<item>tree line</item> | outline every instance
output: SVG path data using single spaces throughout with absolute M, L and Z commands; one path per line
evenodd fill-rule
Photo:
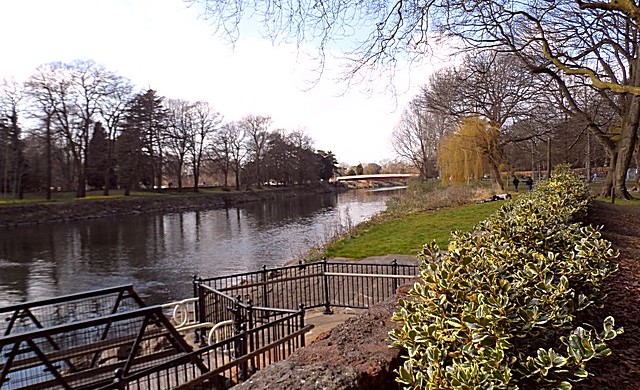
M 307 184 L 331 178 L 337 168 L 337 160 L 331 151 L 314 150 L 312 139 L 302 131 L 272 130 L 272 122 L 269 116 L 248 115 L 237 121 L 225 122 L 222 115 L 206 102 L 164 98 L 152 89 L 137 91 L 131 81 L 92 61 L 76 61 L 69 63 L 56 62 L 40 65 L 24 83 L 5 79 L 0 86 L 0 192 L 5 196 L 22 198 L 25 192 L 44 192 L 49 200 L 53 189 L 75 191 L 76 197 L 85 197 L 88 188 L 102 189 L 105 196 L 113 189 L 122 188 L 126 196 L 140 187 L 157 189 L 169 186 L 182 190 L 187 179 L 196 193 L 203 184 L 203 176 L 219 178 L 219 186 L 239 188 L 250 186 Z
M 575 168 L 584 168 L 585 178 L 591 179 L 596 167 L 611 166 L 610 157 L 603 146 L 595 142 L 585 123 L 560 105 L 561 96 L 549 80 L 532 73 L 510 53 L 480 52 L 465 55 L 459 65 L 444 68 L 435 72 L 423 86 L 404 111 L 392 134 L 392 144 L 397 154 L 415 167 L 424 179 L 438 177 L 450 182 L 467 182 L 489 176 L 499 188 L 505 189 L 504 177 L 519 172 L 536 173 L 541 177 L 549 175 L 552 167 L 560 163 L 568 163 Z M 579 99 L 588 99 L 596 107 L 597 97 L 585 86 L 575 86 L 583 92 Z M 601 117 L 613 122 L 616 114 L 600 103 L 597 108 Z
M 476 141 L 465 136 L 453 141 L 449 146 L 461 160 L 479 151 L 493 171 L 497 167 L 520 169 L 527 166 L 517 160 L 526 154 L 532 161 L 546 148 L 547 161 L 576 163 L 573 156 L 590 154 L 583 162 L 586 166 L 599 160 L 601 151 L 608 164 L 602 192 L 609 193 L 613 189 L 617 197 L 631 197 L 626 186 L 627 173 L 638 153 L 638 127 L 640 123 L 640 6 L 637 1 L 544 0 L 454 0 L 353 2 L 349 0 L 326 0 L 319 6 L 313 2 L 275 0 L 266 5 L 253 4 L 244 0 L 235 0 L 222 3 L 208 0 L 189 0 L 202 8 L 204 14 L 221 33 L 236 37 L 242 18 L 258 14 L 263 24 L 261 31 L 281 41 L 290 40 L 315 45 L 322 65 L 327 55 L 337 49 L 337 43 L 350 41 L 352 49 L 342 55 L 348 59 L 347 77 L 355 75 L 361 80 L 373 79 L 371 72 L 397 69 L 398 64 L 422 59 L 444 47 L 452 47 L 458 55 L 468 54 L 467 63 L 439 75 L 454 81 L 453 88 L 441 90 L 440 79 L 432 80 L 425 92 L 439 90 L 439 96 L 411 106 L 405 126 L 421 126 L 414 111 L 418 110 L 440 129 L 447 128 L 458 134 L 461 126 L 471 127 L 464 133 L 474 133 L 484 140 L 472 150 L 468 147 Z M 422 148 L 430 161 L 438 160 L 431 143 L 415 138 L 397 141 L 413 144 L 397 148 Z M 432 164 L 415 160 L 425 176 Z M 456 99 L 453 106 L 442 106 L 449 96 Z M 450 113 L 456 121 L 453 127 L 438 123 L 452 119 Z M 461 117 L 469 117 L 463 125 Z M 468 163 L 471 172 L 475 164 Z

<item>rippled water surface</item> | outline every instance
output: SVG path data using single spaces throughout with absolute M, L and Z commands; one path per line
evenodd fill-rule
M 161 215 L 146 215 L 115 219 L 87 221 L 20 228 L 0 231 L 0 307 L 18 302 L 131 283 L 150 304 L 191 297 L 191 276 L 196 274 L 206 277 L 256 270 L 263 265 L 273 267 L 298 258 L 316 244 L 325 242 L 337 232 L 349 225 L 354 225 L 383 210 L 390 192 L 351 191 L 347 193 L 309 196 L 242 205 L 236 208 L 186 212 Z

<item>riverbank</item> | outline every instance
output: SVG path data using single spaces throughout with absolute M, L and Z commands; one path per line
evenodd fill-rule
M 212 192 L 204 190 L 198 193 L 151 193 L 126 197 L 116 195 L 112 197 L 88 198 L 77 198 L 67 201 L 60 201 L 6 204 L 0 206 L 0 228 L 8 228 L 50 223 L 54 223 L 103 218 L 116 218 L 120 216 L 157 213 L 167 213 L 210 209 L 233 206 L 245 203 L 305 196 L 344 191 L 338 188 L 327 185 L 308 187 L 289 187 L 267 188 L 258 190 L 236 191 L 218 191 Z

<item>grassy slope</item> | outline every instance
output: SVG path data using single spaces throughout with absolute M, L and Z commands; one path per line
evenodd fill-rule
M 350 238 L 341 239 L 327 247 L 325 253 L 326 257 L 344 257 L 356 259 L 361 259 L 365 257 L 389 254 L 417 254 L 423 245 L 434 240 L 443 248 L 447 246 L 452 230 L 469 231 L 477 223 L 487 217 L 505 203 L 501 202 L 490 202 L 479 204 L 472 204 L 453 208 L 408 215 L 399 218 L 385 219 L 379 222 L 366 223 L 356 229 L 355 234 Z

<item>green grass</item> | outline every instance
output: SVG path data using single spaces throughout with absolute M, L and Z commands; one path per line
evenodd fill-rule
M 326 247 L 324 256 L 329 257 L 345 257 L 355 259 L 361 259 L 366 257 L 390 254 L 417 254 L 425 243 L 435 240 L 441 248 L 446 248 L 450 239 L 451 232 L 455 230 L 462 231 L 470 231 L 473 226 L 496 211 L 505 202 L 490 202 L 479 204 L 472 204 L 451 208 L 415 214 L 411 214 L 396 218 L 370 222 L 358 227 L 353 237 L 340 239 Z

